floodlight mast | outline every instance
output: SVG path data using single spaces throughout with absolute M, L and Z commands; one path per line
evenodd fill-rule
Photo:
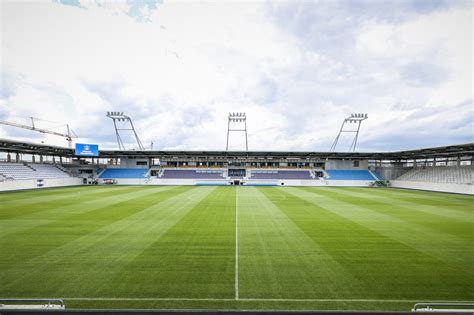
M 112 119 L 114 124 L 115 131 L 118 145 L 119 146 L 119 150 L 126 150 L 125 146 L 121 137 L 119 131 L 131 131 L 133 132 L 138 145 L 139 150 L 144 150 L 144 147 L 141 142 L 133 124 L 132 120 L 129 116 L 125 116 L 123 112 L 107 112 L 106 116 Z M 128 122 L 130 126 L 130 127 L 126 128 L 122 127 L 121 129 L 117 124 L 117 122 Z
M 331 152 L 334 152 L 341 134 L 345 132 L 348 133 L 355 133 L 354 138 L 349 149 L 349 152 L 353 152 L 355 151 L 359 135 L 359 133 L 362 121 L 366 120 L 368 118 L 368 114 L 364 113 L 352 113 L 349 117 L 345 118 L 341 126 L 340 130 L 333 143 L 330 149 Z M 351 124 L 353 123 L 357 124 L 357 129 L 353 130 L 345 130 L 344 128 L 346 124 Z
M 228 151 L 229 145 L 229 140 L 230 132 L 243 132 L 245 133 L 245 137 L 246 151 L 248 151 L 248 139 L 247 130 L 246 117 L 246 113 L 242 112 L 238 112 L 234 113 L 229 113 L 228 118 L 227 143 L 226 141 L 226 151 Z M 230 125 L 234 125 L 237 124 L 241 126 L 239 127 L 233 127 Z

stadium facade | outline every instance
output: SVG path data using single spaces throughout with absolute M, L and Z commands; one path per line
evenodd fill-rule
M 78 157 L 75 149 L 42 144 L 36 144 L 0 138 L 0 190 L 13 190 L 78 185 L 103 184 L 132 185 L 233 185 L 282 186 L 386 186 L 467 194 L 474 194 L 474 143 L 405 151 L 387 152 L 316 152 L 236 151 L 169 151 L 147 150 L 100 150 L 97 157 Z

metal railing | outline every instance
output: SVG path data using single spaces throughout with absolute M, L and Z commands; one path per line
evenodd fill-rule
M 28 304 L 25 305 L 34 305 L 29 303 L 32 303 L 37 302 L 46 302 L 46 307 L 53 307 L 58 304 L 61 308 L 65 308 L 65 304 L 63 300 L 64 299 L 52 298 L 10 298 L 8 299 L 0 299 L 0 308 L 5 306 L 4 302 L 5 303 L 12 303 L 10 302 L 16 303 L 21 302 L 28 303 Z
M 434 312 L 432 311 L 441 312 L 474 312 L 474 303 L 416 303 L 411 311 L 416 312 Z

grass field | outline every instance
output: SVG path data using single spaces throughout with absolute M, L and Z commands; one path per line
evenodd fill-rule
M 65 298 L 66 308 L 248 309 L 306 309 L 409 310 L 416 301 L 474 301 L 474 197 L 470 196 L 391 189 L 355 188 L 239 187 L 155 187 L 134 186 L 100 187 L 79 187 L 0 193 L 0 298 L 43 297 Z

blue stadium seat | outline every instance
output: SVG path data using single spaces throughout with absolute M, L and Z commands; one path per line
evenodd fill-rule
M 144 168 L 109 168 L 111 169 L 107 169 L 98 177 L 101 178 L 111 179 L 116 178 L 145 178 L 145 176 L 148 171 L 148 169 Z
M 332 180 L 378 180 L 372 176 L 368 170 L 328 170 L 325 172 L 327 172 L 329 176 L 327 179 Z

